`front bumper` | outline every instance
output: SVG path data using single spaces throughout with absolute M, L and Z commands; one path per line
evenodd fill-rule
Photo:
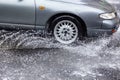
M 117 16 L 115 19 L 109 20 L 103 20 L 102 23 L 102 27 L 98 29 L 93 29 L 89 28 L 88 31 L 87 35 L 88 33 L 88 36 L 98 37 L 96 36 L 101 36 L 105 34 L 107 35 L 111 35 L 117 31 L 120 26 L 120 20 Z
M 118 26 L 117 26 L 112 29 L 88 29 L 88 37 L 92 37 L 90 36 L 95 37 L 96 37 L 104 35 L 111 35 L 117 31 L 120 26 L 119 24 Z

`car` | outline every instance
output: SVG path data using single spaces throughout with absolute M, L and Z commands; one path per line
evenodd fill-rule
M 106 0 L 111 4 L 117 9 L 119 17 L 120 17 L 120 7 L 119 9 L 120 5 L 120 1 L 118 0 Z
M 20 30 L 21 29 L 25 29 L 30 30 L 28 29 L 38 30 L 42 30 L 48 33 L 52 33 L 51 34 L 55 39 L 57 41 L 63 44 L 69 44 L 73 43 L 77 40 L 84 37 L 99 36 L 105 34 L 111 35 L 115 32 L 116 32 L 119 26 L 119 18 L 116 11 L 113 6 L 112 6 L 104 0 L 0 0 L 0 28 L 3 29 L 16 29 Z

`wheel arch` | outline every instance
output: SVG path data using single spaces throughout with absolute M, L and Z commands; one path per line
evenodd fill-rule
M 87 27 L 84 21 L 78 16 L 74 14 L 68 13 L 60 13 L 56 14 L 49 18 L 49 19 L 46 24 L 46 28 L 48 31 L 52 28 L 50 27 L 52 22 L 52 21 L 58 17 L 66 15 L 76 18 L 80 23 L 81 21 L 82 28 L 84 31 L 83 32 L 83 36 L 87 36 Z

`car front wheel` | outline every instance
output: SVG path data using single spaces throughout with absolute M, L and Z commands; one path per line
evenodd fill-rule
M 78 20 L 73 17 L 69 16 L 63 16 L 58 18 L 53 21 L 53 28 L 54 26 L 53 30 L 53 34 L 56 40 L 61 43 L 64 44 L 70 44 L 76 41 L 78 37 L 82 34 L 82 31 L 80 27 L 81 26 Z

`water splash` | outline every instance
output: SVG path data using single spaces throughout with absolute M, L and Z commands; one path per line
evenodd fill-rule
M 37 79 L 44 80 L 94 80 L 92 79 L 102 80 L 100 79 L 108 80 L 103 78 L 111 76 L 111 75 L 104 74 L 104 71 L 107 72 L 115 71 L 117 76 L 117 70 L 119 73 L 120 65 L 120 58 L 119 60 L 120 54 L 120 32 L 115 33 L 115 34 L 110 37 L 105 37 L 94 39 L 96 40 L 91 39 L 84 41 L 83 41 L 76 43 L 81 45 L 63 45 L 59 43 L 54 42 L 54 39 L 40 37 L 40 35 L 36 35 L 36 32 L 32 31 L 20 31 L 18 32 L 1 31 L 0 34 L 1 35 L 0 40 L 1 38 L 0 45 L 1 49 L 7 48 L 5 49 L 7 50 L 1 50 L 0 53 L 0 79 L 3 80 L 30 80 L 34 79 L 35 80 L 39 80 Z M 110 80 L 114 80 L 112 76 Z
M 53 38 L 47 38 L 43 37 L 42 38 L 43 34 L 39 32 L 39 35 L 37 31 L 22 31 L 24 30 L 18 31 L 7 31 L 3 30 L 1 31 L 0 32 L 0 48 L 5 49 L 23 49 L 30 48 L 28 49 L 43 48 L 51 48 L 55 46 L 57 49 L 57 44 L 58 43 L 54 44 L 55 43 Z

